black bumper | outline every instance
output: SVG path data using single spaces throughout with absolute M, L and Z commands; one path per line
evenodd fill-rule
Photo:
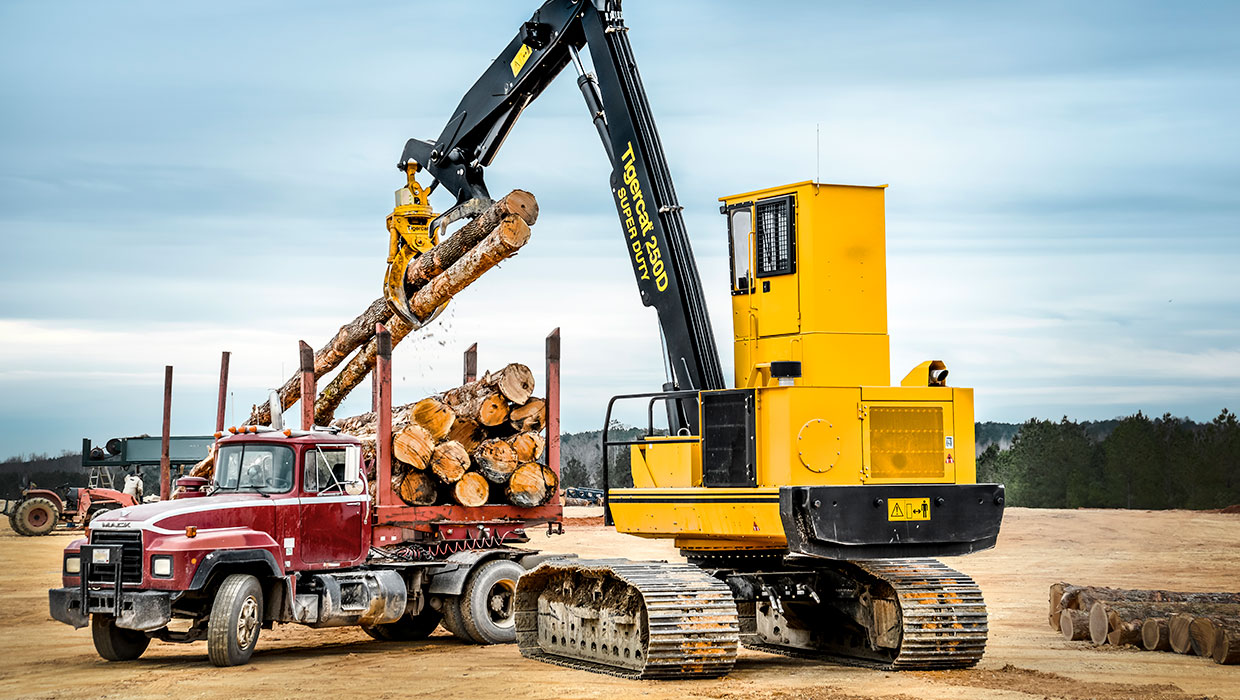
M 49 589 L 49 606 L 51 617 L 76 628 L 87 626 L 90 613 L 115 615 L 117 627 L 135 630 L 150 631 L 165 627 L 171 618 L 172 593 L 162 591 L 130 591 L 110 589 L 87 590 L 84 597 L 82 587 Z
M 995 545 L 1004 511 L 1004 486 L 997 484 L 939 485 L 841 486 L 794 486 L 780 488 L 780 511 L 790 553 L 832 559 L 853 560 L 962 555 L 991 548 Z

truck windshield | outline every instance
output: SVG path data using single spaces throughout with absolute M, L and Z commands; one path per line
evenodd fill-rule
M 246 491 L 266 493 L 284 493 L 292 490 L 294 455 L 290 448 L 277 445 L 245 444 L 241 445 L 222 446 L 218 453 L 214 478 L 217 491 Z

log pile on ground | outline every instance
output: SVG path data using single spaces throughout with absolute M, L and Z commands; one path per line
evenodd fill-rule
M 546 422 L 545 400 L 532 395 L 535 387 L 533 374 L 526 365 L 513 363 L 495 372 L 485 373 L 480 379 L 408 405 L 393 408 L 392 426 L 393 482 L 388 486 L 410 505 L 456 504 L 471 506 L 502 503 L 531 508 L 548 502 L 559 488 L 555 472 L 540 463 L 547 442 L 541 431 Z M 333 421 L 333 426 L 362 440 L 368 456 L 374 454 L 377 423 L 374 412 Z
M 1178 592 L 1161 590 L 1127 589 L 1081 586 L 1061 582 L 1050 585 L 1049 623 L 1068 641 L 1088 640 L 1097 645 L 1130 646 L 1152 651 L 1170 651 L 1212 658 L 1219 664 L 1240 664 L 1240 593 L 1224 592 Z

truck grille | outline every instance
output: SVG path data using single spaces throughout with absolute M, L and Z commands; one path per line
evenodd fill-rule
M 142 531 L 92 531 L 90 544 L 95 545 L 121 545 L 123 548 L 120 562 L 114 562 L 110 564 L 89 564 L 88 583 L 112 583 L 116 578 L 116 567 L 121 566 L 121 582 L 126 583 L 142 583 Z

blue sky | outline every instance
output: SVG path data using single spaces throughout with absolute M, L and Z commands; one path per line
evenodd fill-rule
M 1105 418 L 1140 410 L 1209 419 L 1240 396 L 1240 45 L 1234 38 L 1240 7 L 1233 3 L 742 3 L 629 1 L 626 20 L 683 205 L 727 367 L 730 363 L 726 244 L 717 196 L 811 178 L 851 184 L 886 184 L 893 377 L 927 357 L 947 360 L 954 384 L 976 387 L 978 419 Z M 220 350 L 233 351 L 231 417 L 237 420 L 294 366 L 299 337 L 316 346 L 378 295 L 387 243 L 384 221 L 401 178 L 393 166 L 407 137 L 436 137 L 457 101 L 536 7 L 532 3 L 28 2 L 0 2 L 0 238 L 0 456 L 74 448 L 80 439 L 159 431 L 163 365 L 176 366 L 173 430 L 181 434 L 211 431 Z M 563 327 L 566 429 L 594 429 L 610 394 L 658 388 L 662 375 L 656 319 L 638 300 L 607 189 L 608 167 L 571 76 L 564 76 L 527 110 L 487 176 L 493 193 L 522 186 L 538 195 L 542 213 L 529 246 L 455 301 L 435 328 L 397 347 L 397 400 L 412 400 L 458 381 L 461 350 L 477 340 L 483 368 L 520 360 L 539 367 L 546 331 Z M 364 410 L 370 399 L 359 394 L 340 414 Z

